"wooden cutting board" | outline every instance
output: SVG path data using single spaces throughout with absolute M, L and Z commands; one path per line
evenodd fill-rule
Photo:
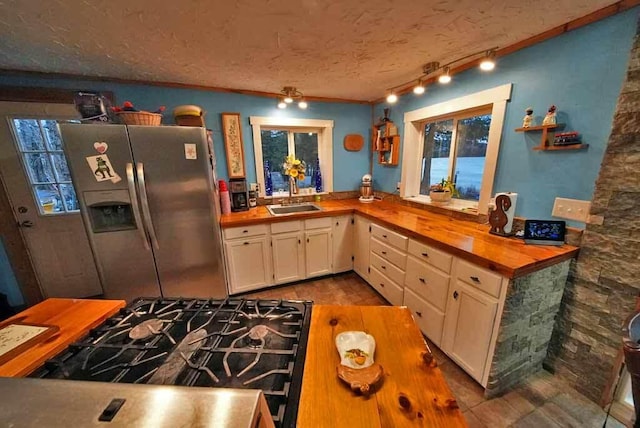
M 358 134 L 349 134 L 344 137 L 344 148 L 348 151 L 360 151 L 364 144 L 364 139 L 362 135 Z

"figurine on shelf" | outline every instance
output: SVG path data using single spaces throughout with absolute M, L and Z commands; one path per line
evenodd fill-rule
M 523 128 L 528 128 L 532 126 L 533 126 L 533 110 L 530 106 L 525 110 L 526 114 L 523 119 L 522 129 Z
M 555 125 L 556 123 L 556 107 L 555 105 L 551 105 L 548 110 L 547 114 L 543 120 L 542 125 Z

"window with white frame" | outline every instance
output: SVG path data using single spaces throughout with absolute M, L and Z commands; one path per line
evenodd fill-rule
M 487 212 L 487 205 L 492 194 L 499 147 L 506 108 L 506 102 L 510 99 L 511 83 L 502 86 L 405 113 L 405 125 L 401 197 L 419 202 L 430 203 L 429 187 L 446 179 L 453 181 L 460 194 L 447 208 L 456 209 L 476 209 L 482 213 Z
M 260 196 L 265 198 L 265 162 L 269 163 L 272 183 L 273 197 L 280 197 L 288 195 L 288 177 L 284 174 L 283 165 L 286 156 L 291 155 L 305 163 L 304 179 L 298 181 L 299 195 L 316 194 L 316 187 L 315 178 L 318 173 L 317 167 L 319 163 L 322 180 L 322 192 L 332 192 L 332 137 L 333 121 L 268 117 L 250 117 L 253 133 L 256 173 Z

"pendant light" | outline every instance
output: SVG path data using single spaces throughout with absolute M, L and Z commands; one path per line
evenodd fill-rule
M 308 107 L 308 103 L 303 99 L 303 94 L 294 87 L 286 86 L 280 91 L 281 96 L 277 104 L 278 108 L 282 109 L 286 108 L 288 104 L 292 104 L 296 99 L 298 102 L 298 107 L 301 109 L 305 109 Z

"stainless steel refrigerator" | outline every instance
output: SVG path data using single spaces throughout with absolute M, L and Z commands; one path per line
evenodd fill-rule
M 219 223 L 219 201 L 212 163 L 213 153 L 203 128 L 181 127 L 70 124 L 59 124 L 62 138 L 83 218 L 106 298 L 124 299 L 128 301 L 141 296 L 220 298 L 227 296 Z

